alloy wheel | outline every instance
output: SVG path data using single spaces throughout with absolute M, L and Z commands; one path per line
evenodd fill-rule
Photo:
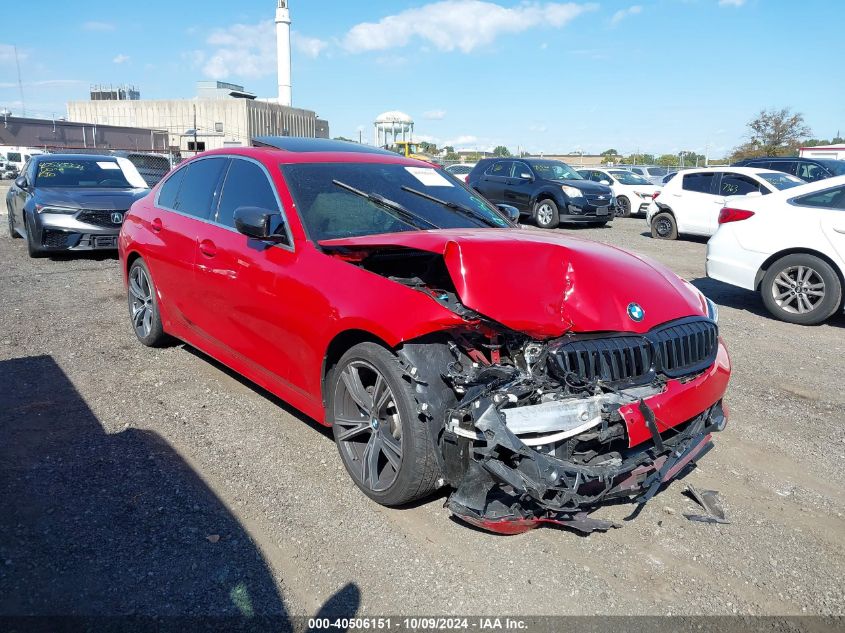
M 774 300 L 781 309 L 787 312 L 795 314 L 805 314 L 814 311 L 825 298 L 825 282 L 819 273 L 811 267 L 802 265 L 786 267 L 773 280 L 771 290 Z
M 402 462 L 402 422 L 393 392 L 382 374 L 370 363 L 360 360 L 347 363 L 341 372 L 336 387 L 333 416 L 336 427 L 336 438 L 351 472 L 366 488 L 375 492 L 381 492 L 391 487 L 398 477 Z
M 617 198 L 616 209 L 616 217 L 628 217 L 630 214 L 630 202 L 625 198 Z
M 550 224 L 553 218 L 553 211 L 551 207 L 548 203 L 542 203 L 537 210 L 537 217 L 538 223 L 544 226 Z
M 154 306 L 152 292 L 152 286 L 146 272 L 142 266 L 136 266 L 130 271 L 129 280 L 129 290 L 131 298 L 131 313 L 132 323 L 136 333 L 142 339 L 147 338 L 152 330 L 153 322 Z

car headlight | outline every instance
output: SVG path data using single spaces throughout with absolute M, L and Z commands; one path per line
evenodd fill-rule
M 583 195 L 582 191 L 575 187 L 563 185 L 562 190 L 568 197 L 573 198 L 582 197 Z
M 712 320 L 713 322 L 718 323 L 719 319 L 719 313 L 718 306 L 712 301 L 708 298 L 705 297 L 705 300 L 707 308 L 707 312 L 708 318 Z
M 35 209 L 37 213 L 69 214 L 76 214 L 80 209 L 46 205 L 36 205 Z

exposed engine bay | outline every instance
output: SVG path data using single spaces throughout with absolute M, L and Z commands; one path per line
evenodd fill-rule
M 705 317 L 690 317 L 667 323 L 645 333 L 572 333 L 542 341 L 499 324 L 462 305 L 441 256 L 430 252 L 386 249 L 366 253 L 344 252 L 342 258 L 427 295 L 464 319 L 465 327 L 428 336 L 403 345 L 397 352 L 404 372 L 416 395 L 421 419 L 425 421 L 438 451 L 445 482 L 455 489 L 446 504 L 454 515 L 481 528 L 508 533 L 520 532 L 547 521 L 583 531 L 607 530 L 615 524 L 589 517 L 587 512 L 612 499 L 632 499 L 642 504 L 656 493 L 659 487 L 712 448 L 711 433 L 725 428 L 726 420 L 719 389 L 687 418 L 654 411 L 651 402 L 670 397 L 673 391 L 707 379 L 720 350 L 717 324 Z

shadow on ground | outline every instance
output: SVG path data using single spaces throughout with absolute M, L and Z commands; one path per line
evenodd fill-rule
M 180 622 L 180 629 L 290 630 L 292 623 L 273 575 L 254 541 L 227 507 L 167 442 L 153 432 L 130 428 L 109 436 L 59 366 L 48 355 L 0 361 L 0 574 L 0 621 L 17 616 L 138 617 L 159 622 Z M 320 609 L 321 616 L 353 617 L 360 604 L 360 591 L 356 585 L 346 585 Z

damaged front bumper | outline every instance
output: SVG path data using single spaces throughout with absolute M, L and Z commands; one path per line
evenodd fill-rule
M 589 517 L 588 513 L 603 503 L 615 500 L 630 500 L 642 504 L 649 500 L 663 484 L 673 479 L 687 466 L 704 456 L 712 447 L 712 433 L 723 430 L 728 420 L 721 399 L 726 389 L 730 373 L 730 364 L 726 350 L 720 341 L 715 361 L 706 371 L 691 379 L 667 381 L 659 392 L 646 397 L 633 391 L 618 394 L 629 399 L 629 403 L 604 408 L 603 419 L 591 422 L 589 406 L 583 405 L 582 418 L 597 442 L 608 439 L 615 431 L 617 447 L 621 442 L 625 446 L 606 460 L 592 460 L 589 464 L 561 457 L 538 442 L 534 434 L 518 436 L 520 427 L 490 395 L 473 402 L 469 415 L 447 426 L 442 445 L 447 462 L 460 462 L 462 475 L 446 505 L 455 516 L 482 529 L 505 534 L 516 534 L 548 522 L 587 532 L 610 529 L 614 524 Z M 569 436 L 574 437 L 583 430 L 576 427 Z

